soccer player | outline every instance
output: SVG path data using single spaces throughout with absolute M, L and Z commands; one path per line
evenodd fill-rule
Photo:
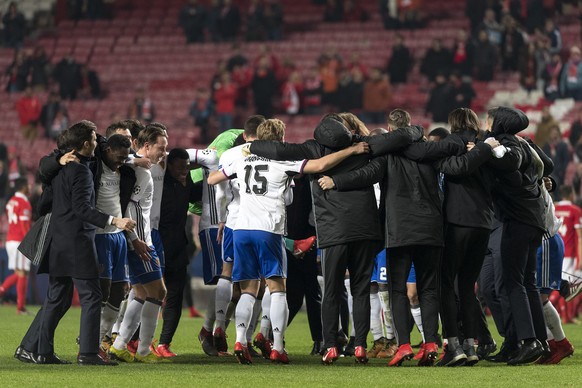
M 0 299 L 8 289 L 16 284 L 17 304 L 17 314 L 29 314 L 25 307 L 27 292 L 28 278 L 28 274 L 30 270 L 30 261 L 17 250 L 18 246 L 30 228 L 31 224 L 31 205 L 28 199 L 29 191 L 29 186 L 28 181 L 24 178 L 20 178 L 15 181 L 15 194 L 11 197 L 6 206 L 6 210 L 8 218 L 8 230 L 6 240 L 6 249 L 8 256 L 8 268 L 14 271 L 13 275 L 8 276 L 0 287 Z
M 289 162 L 274 162 L 269 159 L 252 155 L 221 169 L 210 176 L 208 182 L 214 185 L 229 178 L 238 177 L 241 187 L 241 205 L 234 235 L 235 260 L 233 268 L 233 280 L 240 282 L 242 294 L 236 309 L 235 315 L 237 336 L 235 346 L 235 355 L 240 363 L 247 364 L 252 362 L 246 344 L 246 334 L 258 291 L 261 276 L 265 276 L 271 295 L 271 307 L 270 311 L 274 341 L 270 359 L 274 362 L 289 363 L 283 344 L 284 334 L 287 325 L 288 315 L 285 284 L 286 272 L 286 257 L 284 253 L 285 245 L 282 237 L 285 233 L 286 216 L 284 195 L 291 185 L 292 175 L 304 173 L 319 173 L 336 165 L 344 159 L 354 154 L 367 152 L 367 145 L 360 143 L 317 160 Z M 270 119 L 261 124 L 257 129 L 257 139 L 283 141 L 285 125 L 280 120 Z

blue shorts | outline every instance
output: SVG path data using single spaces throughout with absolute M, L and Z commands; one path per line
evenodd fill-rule
M 222 259 L 220 258 L 221 252 L 221 246 L 216 242 L 217 236 L 218 228 L 211 228 L 203 230 L 199 234 L 202 250 L 203 260 L 203 275 L 205 284 L 216 284 L 222 272 Z
M 234 251 L 233 234 L 233 230 L 227 227 L 224 227 L 223 239 L 222 244 L 222 258 L 223 262 L 230 263 L 234 262 Z
M 155 249 L 160 262 L 160 267 L 162 271 L 162 273 L 164 273 L 165 265 L 165 257 L 163 244 L 160 232 L 156 229 L 152 229 L 151 232 L 151 236 L 153 245 Z
M 416 276 L 414 264 L 412 264 L 408 279 L 407 278 L 407 283 L 416 283 Z
M 129 279 L 127 259 L 127 243 L 123 232 L 114 233 L 95 234 L 95 243 L 99 265 L 100 272 L 99 277 L 105 279 L 109 279 L 113 282 L 127 282 Z
M 537 255 L 537 272 L 536 276 L 537 280 L 537 285 L 542 291 L 546 290 L 546 293 L 551 290 L 558 290 L 560 287 L 562 276 L 562 265 L 564 257 L 564 242 L 558 232 L 552 238 L 542 240 L 542 245 L 538 248 Z
M 254 280 L 259 280 L 261 276 L 265 278 L 278 277 L 287 278 L 287 257 L 285 251 L 284 238 L 280 235 L 268 232 L 253 230 L 234 230 L 234 248 L 236 259 L 233 266 L 233 272 L 232 277 L 233 281 Z
M 156 251 L 154 247 L 150 246 L 152 250 L 150 253 L 151 257 L 152 257 L 150 261 L 144 261 L 133 251 L 128 251 L 128 259 L 130 279 L 131 284 L 146 284 L 156 280 L 162 279 L 163 277 L 159 259 Z
M 387 275 L 386 256 L 386 249 L 383 249 L 375 258 L 374 270 L 372 276 L 371 282 L 386 284 L 388 283 Z

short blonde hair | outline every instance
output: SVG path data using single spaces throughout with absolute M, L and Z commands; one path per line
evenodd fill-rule
M 267 119 L 257 127 L 257 140 L 273 140 L 282 141 L 284 137 L 285 133 L 285 124 L 281 120 L 277 119 Z

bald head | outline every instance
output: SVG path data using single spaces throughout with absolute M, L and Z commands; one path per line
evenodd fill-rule
M 376 128 L 371 131 L 370 132 L 369 136 L 374 136 L 382 134 L 388 133 L 388 130 L 384 128 Z

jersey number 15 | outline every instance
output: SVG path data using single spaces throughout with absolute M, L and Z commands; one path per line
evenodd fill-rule
M 263 164 L 265 165 L 258 165 L 254 166 L 254 174 L 253 179 L 256 184 L 250 186 L 250 181 L 253 168 L 253 165 L 247 165 L 244 167 L 245 171 L 245 177 L 246 193 L 250 194 L 251 190 L 256 195 L 265 195 L 268 191 L 268 185 L 267 178 L 261 174 L 267 173 L 269 169 L 269 165 Z

